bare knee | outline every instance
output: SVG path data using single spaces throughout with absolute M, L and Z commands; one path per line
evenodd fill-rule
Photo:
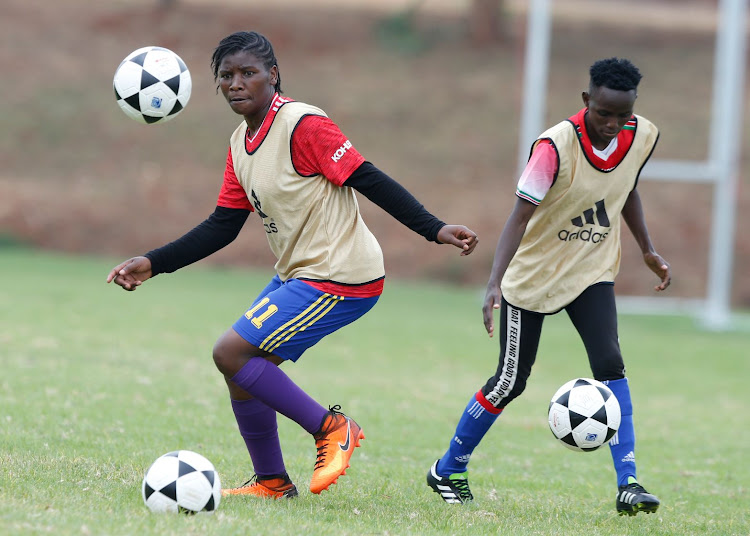
M 254 346 L 243 339 L 231 328 L 219 338 L 214 345 L 213 350 L 213 360 L 218 370 L 225 376 L 230 378 L 238 372 L 250 358 L 262 352 Z
M 231 356 L 225 344 L 222 344 L 222 339 L 218 339 L 213 348 L 213 359 L 215 365 L 220 372 L 226 376 L 228 373 L 234 360 Z
M 262 357 L 278 366 L 283 362 L 283 359 L 258 348 L 241 337 L 234 329 L 230 328 L 215 343 L 213 349 L 213 359 L 217 368 L 227 379 L 231 379 L 252 357 Z

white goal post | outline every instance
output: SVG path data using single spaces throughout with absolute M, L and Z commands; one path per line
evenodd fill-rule
M 731 295 L 734 239 L 736 223 L 736 202 L 733 195 L 737 190 L 742 133 L 745 69 L 747 14 L 747 0 L 719 0 L 719 12 L 714 59 L 710 137 L 707 161 L 652 159 L 644 168 L 641 175 L 643 179 L 676 181 L 712 184 L 714 189 L 712 216 L 711 241 L 706 298 L 700 300 L 642 297 L 618 297 L 618 307 L 635 312 L 678 312 L 687 310 L 696 315 L 706 329 L 722 330 L 731 328 Z M 519 140 L 518 168 L 520 174 L 528 159 L 528 148 L 539 133 L 544 130 L 551 28 L 550 0 L 530 0 L 527 9 L 527 25 L 522 104 Z

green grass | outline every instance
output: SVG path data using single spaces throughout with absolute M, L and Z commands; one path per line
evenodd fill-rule
M 2 534 L 326 534 L 691 535 L 750 535 L 747 504 L 750 479 L 747 382 L 750 377 L 748 334 L 702 332 L 690 318 L 621 316 L 620 334 L 634 396 L 640 480 L 664 501 L 657 515 L 620 518 L 614 512 L 614 474 L 607 449 L 581 455 L 555 443 L 545 423 L 549 396 L 568 378 L 590 375 L 581 343 L 564 313 L 547 319 L 536 366 L 524 396 L 509 407 L 474 454 L 471 479 L 476 502 L 463 507 L 448 507 L 423 484 L 427 468 L 444 451 L 464 404 L 496 367 L 497 342 L 486 337 L 481 323 L 480 290 L 388 282 L 378 307 L 358 322 L 327 338 L 286 371 L 321 404 L 339 404 L 363 426 L 367 437 L 344 478 L 319 497 L 306 491 L 315 455 L 313 440 L 295 424 L 282 418 L 280 428 L 288 470 L 302 492 L 298 499 L 289 502 L 224 499 L 215 515 L 177 516 L 151 514 L 142 503 L 139 486 L 146 468 L 159 454 L 176 449 L 196 450 L 212 460 L 226 485 L 240 484 L 251 475 L 249 459 L 234 422 L 222 379 L 209 356 L 214 341 L 243 311 L 271 274 L 208 269 L 199 265 L 151 281 L 133 294 L 103 283 L 108 271 L 119 259 L 83 259 L 6 247 L 0 250 L 0 527 Z

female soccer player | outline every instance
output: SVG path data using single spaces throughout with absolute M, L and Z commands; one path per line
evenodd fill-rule
M 504 408 L 524 390 L 535 359 L 545 316 L 565 309 L 584 343 L 594 378 L 607 384 L 618 399 L 623 414 L 619 432 L 609 441 L 619 486 L 615 507 L 621 515 L 656 511 L 660 502 L 636 481 L 635 446 L 631 398 L 618 339 L 614 281 L 620 265 L 620 214 L 624 219 L 641 250 L 647 267 L 661 279 L 655 290 L 664 291 L 672 281 L 669 264 L 655 252 L 646 225 L 637 186 L 640 171 L 650 157 L 658 138 L 658 129 L 648 120 L 633 113 L 641 73 L 626 59 L 609 58 L 591 65 L 589 89 L 582 94 L 584 109 L 541 134 L 532 147 L 530 159 L 517 185 L 515 206 L 500 235 L 482 309 L 485 327 L 491 337 L 494 331 L 494 310 L 500 308 L 500 353 L 497 371 L 469 402 L 460 418 L 447 452 L 431 466 L 426 483 L 448 503 L 462 503 L 473 499 L 468 483 L 467 468 L 471 454 Z
M 353 450 L 365 436 L 360 426 L 333 406 L 326 409 L 295 384 L 278 366 L 285 361 L 296 361 L 305 351 L 327 335 L 358 319 L 374 306 L 383 289 L 384 269 L 381 247 L 360 216 L 354 190 L 360 192 L 399 221 L 428 240 L 457 246 L 465 256 L 471 253 L 479 242 L 475 233 L 463 225 L 447 225 L 427 211 L 410 193 L 364 158 L 321 109 L 282 96 L 279 67 L 270 41 L 256 32 L 237 32 L 222 39 L 213 54 L 211 63 L 215 81 L 232 110 L 245 118 L 231 136 L 222 186 L 214 213 L 179 239 L 113 267 L 106 279 L 131 292 L 156 274 L 172 272 L 208 256 L 234 241 L 251 212 L 256 212 L 276 260 L 276 274 L 244 314 L 214 343 L 213 360 L 226 380 L 236 421 L 252 460 L 255 474 L 246 484 L 222 493 L 278 498 L 297 496 L 297 489 L 287 474 L 277 432 L 277 412 L 293 420 L 314 437 L 318 451 L 309 490 L 318 494 L 336 482 L 348 466 Z

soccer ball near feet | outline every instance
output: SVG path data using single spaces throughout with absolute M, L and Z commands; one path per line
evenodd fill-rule
M 180 512 L 184 513 L 213 512 L 218 507 L 221 497 L 221 485 L 219 476 L 211 462 L 200 454 L 186 450 L 178 450 L 161 455 L 148 469 L 142 484 L 142 496 L 147 507 L 154 512 Z
M 594 451 L 612 438 L 620 426 L 621 412 L 619 403 L 610 389 L 601 382 L 586 378 L 578 378 L 569 381 L 559 388 L 552 398 L 549 407 L 548 414 L 549 426 L 554 436 L 566 447 L 575 451 Z
M 178 55 L 166 48 L 155 46 L 147 46 L 133 51 L 119 65 L 114 76 L 113 86 L 118 105 L 128 117 L 140 122 L 149 124 L 168 121 L 177 116 L 187 104 L 191 94 L 192 86 L 191 75 L 186 65 Z

